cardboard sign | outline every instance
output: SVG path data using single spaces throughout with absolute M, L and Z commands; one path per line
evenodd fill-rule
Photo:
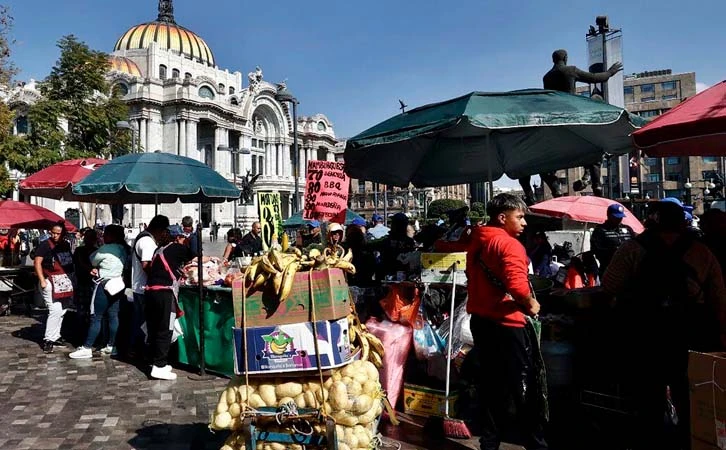
M 273 239 L 273 234 L 277 234 L 278 237 L 281 237 L 283 231 L 282 227 L 281 204 L 280 194 L 278 192 L 266 193 L 258 193 L 258 212 L 260 220 L 262 241 L 266 244 L 267 248 L 271 248 Z
M 348 199 L 350 179 L 344 171 L 344 163 L 331 161 L 310 160 L 307 167 L 305 199 L 303 216 L 304 220 L 320 220 L 340 223 L 344 222 Z

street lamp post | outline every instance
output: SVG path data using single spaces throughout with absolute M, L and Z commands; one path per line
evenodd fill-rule
M 245 148 L 229 147 L 220 145 L 217 148 L 218 151 L 230 152 L 232 160 L 233 183 L 237 188 L 237 176 L 239 172 L 238 167 L 239 160 L 238 155 L 246 155 L 251 153 L 251 149 Z M 233 203 L 233 228 L 237 228 L 237 206 L 240 199 L 236 199 Z
M 293 166 L 294 188 L 294 199 L 292 203 L 293 213 L 299 212 L 299 158 L 298 149 L 297 126 L 297 117 L 296 109 L 299 102 L 296 98 L 287 88 L 285 82 L 278 84 L 278 90 L 275 99 L 280 102 L 290 102 L 292 106 L 293 134 L 293 155 L 292 162 Z

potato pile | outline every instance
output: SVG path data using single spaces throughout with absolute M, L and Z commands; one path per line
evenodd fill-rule
M 299 408 L 313 408 L 320 409 L 335 420 L 339 450 L 370 449 L 373 441 L 376 423 L 383 410 L 383 393 L 379 380 L 378 370 L 370 361 L 355 361 L 345 367 L 333 370 L 332 375 L 325 379 L 321 388 L 318 376 L 310 376 L 297 381 L 289 381 L 283 378 L 271 379 L 269 383 L 250 380 L 250 385 L 244 385 L 244 376 L 232 379 L 221 396 L 210 425 L 212 429 L 234 431 L 221 450 L 244 450 L 244 440 L 240 431 L 245 411 L 253 412 L 257 407 L 277 407 L 292 402 Z M 299 446 L 269 443 L 257 447 L 263 450 L 303 449 Z M 323 432 L 324 425 L 315 425 L 316 431 Z

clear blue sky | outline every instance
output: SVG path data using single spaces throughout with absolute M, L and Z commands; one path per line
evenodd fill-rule
M 260 64 L 268 81 L 288 80 L 288 86 L 301 101 L 301 114 L 325 113 L 333 122 L 338 136 L 349 137 L 398 112 L 399 97 L 412 107 L 477 90 L 499 91 L 541 86 L 541 78 L 551 65 L 550 54 L 559 47 L 570 52 L 570 63 L 585 67 L 585 33 L 597 14 L 608 14 L 611 26 L 623 28 L 625 73 L 670 68 L 678 72 L 696 71 L 698 83 L 711 84 L 726 79 L 726 29 L 723 25 L 726 4 L 723 0 L 659 1 L 629 0 L 562 0 L 558 1 L 528 0 L 460 0 L 456 1 L 432 0 L 319 0 L 312 2 L 281 0 L 269 2 L 234 0 L 174 0 L 176 22 L 198 33 L 211 48 L 220 67 L 247 73 Z M 15 19 L 13 60 L 21 70 L 20 79 L 45 78 L 59 54 L 55 42 L 65 34 L 74 34 L 93 48 L 110 52 L 119 36 L 132 25 L 156 19 L 157 0 L 10 0 L 8 4 Z

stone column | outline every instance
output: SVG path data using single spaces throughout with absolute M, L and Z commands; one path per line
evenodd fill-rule
M 187 122 L 184 118 L 177 121 L 178 125 L 178 131 L 177 154 L 181 156 L 186 156 L 187 152 L 186 145 L 187 141 L 186 136 Z
M 215 129 L 215 140 L 213 148 L 214 160 L 214 169 L 218 172 L 224 174 L 231 173 L 230 166 L 230 162 L 231 152 L 221 152 L 217 151 L 217 146 L 228 146 L 228 133 L 226 129 L 218 125 Z
M 139 146 L 146 152 L 148 151 L 148 140 L 147 119 L 138 119 L 139 142 Z
M 283 145 L 279 143 L 278 143 L 276 144 L 275 145 L 275 162 L 276 160 L 275 169 L 275 173 L 277 176 L 281 176 L 283 167 L 282 166 L 282 162 L 281 157 L 282 153 Z
M 200 154 L 198 147 L 197 138 L 197 130 L 198 122 L 195 120 L 187 120 L 187 130 L 186 134 L 187 140 L 187 156 L 193 159 L 199 160 L 203 160 Z

